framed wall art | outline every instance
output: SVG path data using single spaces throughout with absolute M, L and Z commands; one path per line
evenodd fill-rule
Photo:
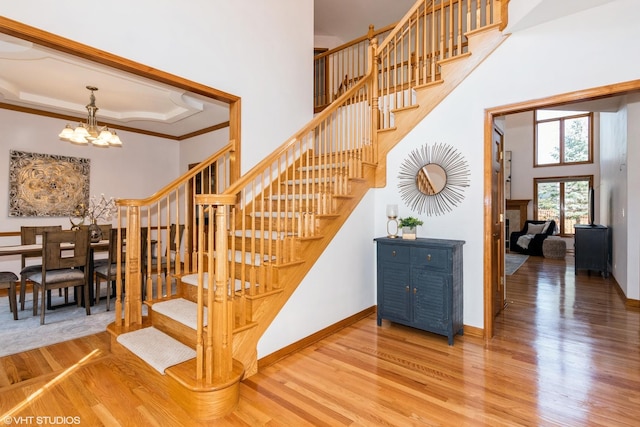
M 9 217 L 47 217 L 68 216 L 81 202 L 88 206 L 90 187 L 90 159 L 44 154 L 10 150 L 9 183 Z

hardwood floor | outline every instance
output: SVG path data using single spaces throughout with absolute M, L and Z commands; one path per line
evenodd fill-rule
M 448 346 L 446 338 L 385 322 L 378 328 L 373 315 L 264 369 L 241 384 L 241 401 L 236 411 L 214 425 L 245 426 L 410 426 L 432 425 L 547 426 L 636 426 L 640 417 L 640 310 L 626 307 L 612 280 L 584 272 L 574 275 L 572 258 L 562 261 L 531 257 L 507 282 L 507 307 L 497 320 L 497 334 L 486 348 L 482 338 L 457 335 L 453 346 Z M 110 354 L 107 332 L 0 359 L 0 414 L 23 402 L 24 406 L 12 412 L 6 425 L 60 425 L 61 417 L 73 417 L 65 420 L 68 425 L 194 426 L 199 425 L 169 399 L 159 383 L 163 381 L 158 375 L 150 382 L 145 379 L 151 371 L 135 361 L 119 359 Z M 74 364 L 95 349 L 99 352 L 83 365 L 73 369 Z M 25 399 L 36 391 L 41 393 L 27 403 Z

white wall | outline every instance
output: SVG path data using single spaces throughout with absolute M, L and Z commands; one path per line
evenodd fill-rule
M 627 273 L 626 294 L 629 299 L 640 300 L 640 221 L 640 199 L 637 187 L 640 182 L 640 170 L 637 166 L 640 161 L 640 120 L 636 119 L 640 116 L 640 96 L 635 94 L 629 96 L 628 112 L 627 143 L 627 157 L 625 163 L 619 163 L 619 169 L 627 174 L 627 192 L 626 196 L 627 212 L 621 212 L 625 219 L 627 236 L 627 249 L 626 253 L 628 262 Z
M 626 104 L 615 113 L 601 113 L 601 132 L 603 143 L 601 147 L 601 182 L 600 189 L 601 223 L 610 227 L 612 235 L 612 252 L 613 258 L 612 273 L 627 295 L 627 247 L 628 243 L 627 234 L 627 190 L 628 185 L 626 169 L 620 166 L 626 162 L 628 138 L 628 109 Z
M 593 175 L 596 198 L 600 197 L 600 151 L 599 114 L 595 112 L 593 120 L 593 163 L 568 166 L 558 166 L 534 167 L 534 130 L 535 122 L 534 110 L 505 116 L 504 141 L 504 151 L 512 151 L 511 170 L 511 199 L 520 199 L 531 200 L 528 206 L 528 214 L 527 219 L 533 219 L 534 189 L 534 178 Z M 599 224 L 599 205 L 595 211 L 595 221 Z
M 180 156 L 180 174 L 187 172 L 189 164 L 199 163 L 221 149 L 229 143 L 229 128 L 225 128 L 194 137 L 180 142 L 179 146 Z
M 464 253 L 464 324 L 483 328 L 483 279 L 484 263 L 483 230 L 484 130 L 484 110 L 515 103 L 640 78 L 639 56 L 640 46 L 632 43 L 620 43 L 620 40 L 636 40 L 640 35 L 640 28 L 635 19 L 640 13 L 640 2 L 629 0 L 618 0 L 601 6 L 514 33 L 388 155 L 388 186 L 375 192 L 375 224 L 377 235 L 385 235 L 385 205 L 398 202 L 401 216 L 409 213 L 399 197 L 396 185 L 399 166 L 413 148 L 429 143 L 441 142 L 453 145 L 466 157 L 471 169 L 471 186 L 465 190 L 466 198 L 458 208 L 445 216 L 422 218 L 426 221 L 420 235 L 465 240 Z M 607 50 L 607 61 L 600 61 L 597 52 Z M 637 281 L 628 285 L 630 296 L 638 292 L 629 289 L 640 286 Z M 634 232 L 634 241 L 638 241 L 639 234 Z
M 374 207 L 373 191 L 370 191 L 361 202 L 308 274 L 259 342 L 258 351 L 259 357 L 269 354 L 367 308 L 375 305 L 375 262 L 370 262 L 375 253 L 374 234 L 374 222 L 371 213 Z

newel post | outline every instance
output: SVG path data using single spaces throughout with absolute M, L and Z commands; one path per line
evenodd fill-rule
M 208 213 L 209 222 L 202 221 L 198 226 L 208 228 L 207 236 L 206 257 L 204 255 L 205 246 L 201 240 L 199 245 L 198 264 L 198 334 L 197 341 L 202 342 L 201 332 L 204 328 L 201 322 L 204 303 L 204 270 L 207 270 L 207 331 L 206 342 L 203 349 L 197 353 L 198 378 L 201 374 L 201 368 L 204 367 L 204 377 L 207 383 L 219 382 L 229 378 L 233 369 L 233 312 L 233 291 L 228 268 L 229 213 L 231 208 L 235 203 L 235 196 L 212 194 L 196 195 L 196 203 L 201 214 L 205 219 L 204 211 Z M 206 235 L 199 229 L 199 235 L 201 239 Z
M 142 306 L 141 293 L 142 275 L 140 217 L 140 211 L 139 206 L 130 206 L 126 208 L 126 229 L 127 237 L 126 241 L 125 262 L 124 281 L 125 287 L 124 310 L 124 323 L 126 327 L 137 324 L 142 325 Z M 118 297 L 116 301 L 121 300 Z M 117 282 L 122 283 L 119 279 Z M 117 316 L 119 313 L 116 309 Z

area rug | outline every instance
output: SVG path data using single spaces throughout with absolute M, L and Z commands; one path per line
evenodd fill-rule
M 528 255 L 516 254 L 507 253 L 505 256 L 505 274 L 510 275 L 514 274 L 526 261 L 529 257 Z
M 105 331 L 107 325 L 115 320 L 115 314 L 113 310 L 113 300 L 111 304 L 111 311 L 106 311 L 106 304 L 104 300 L 97 305 L 91 307 L 91 315 L 87 316 L 85 308 L 75 305 L 48 310 L 45 317 L 45 324 L 40 326 L 40 315 L 33 316 L 32 294 L 28 293 L 25 299 L 25 310 L 18 313 L 19 320 L 13 320 L 13 316 L 9 309 L 8 297 L 0 297 L 0 357 L 33 349 Z M 51 302 L 54 306 L 64 302 L 64 297 L 59 297 L 56 290 Z

